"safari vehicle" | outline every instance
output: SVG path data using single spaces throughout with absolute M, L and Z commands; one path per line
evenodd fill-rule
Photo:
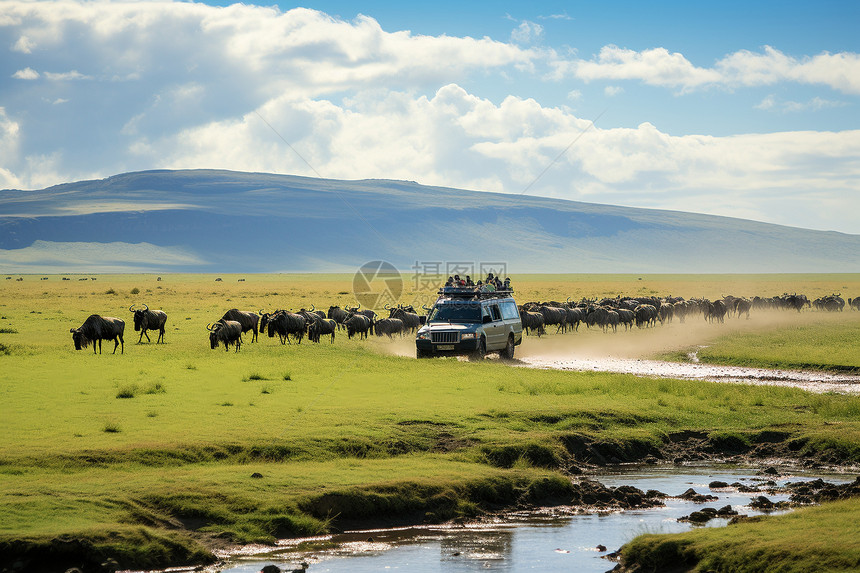
M 513 359 L 515 347 L 522 343 L 522 322 L 511 291 L 481 292 L 466 288 L 446 287 L 439 290 L 439 297 L 430 311 L 425 324 L 417 333 L 416 342 L 417 358 L 427 358 L 437 356 L 447 356 L 466 355 L 473 359 L 483 359 L 488 352 L 498 352 L 502 358 Z

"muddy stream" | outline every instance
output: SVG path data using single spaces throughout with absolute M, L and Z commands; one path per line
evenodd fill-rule
M 271 564 L 285 571 L 301 570 L 303 562 L 311 573 L 402 571 L 414 572 L 543 571 L 605 572 L 613 568 L 611 553 L 640 533 L 668 533 L 685 531 L 695 527 L 719 527 L 727 524 L 728 518 L 711 519 L 706 525 L 694 525 L 681 519 L 705 508 L 724 509 L 729 506 L 740 514 L 757 515 L 763 512 L 750 506 L 751 500 L 763 494 L 773 503 L 789 499 L 786 494 L 769 492 L 767 482 L 779 487 L 788 482 L 808 481 L 820 477 L 831 483 L 844 483 L 854 480 L 854 475 L 801 474 L 764 476 L 753 468 L 718 466 L 646 466 L 622 469 L 592 477 L 608 487 L 627 485 L 644 490 L 654 489 L 676 497 L 690 489 L 713 498 L 703 503 L 669 496 L 662 507 L 598 513 L 570 507 L 558 507 L 529 512 L 507 514 L 476 523 L 351 532 L 307 540 L 283 540 L 277 548 L 248 547 L 241 552 L 223 556 L 225 562 L 206 571 L 222 573 L 254 573 Z M 301 549 L 308 541 L 327 542 L 332 547 L 314 550 Z M 726 487 L 713 486 L 715 481 L 734 485 Z M 763 491 L 741 493 L 744 487 Z

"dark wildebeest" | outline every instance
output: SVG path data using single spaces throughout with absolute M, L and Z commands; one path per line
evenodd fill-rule
M 734 310 L 738 318 L 740 318 L 742 314 L 745 314 L 748 321 L 749 317 L 750 311 L 752 305 L 751 301 L 745 298 L 738 298 L 734 300 Z
M 636 324 L 639 328 L 651 326 L 656 324 L 658 313 L 657 308 L 650 304 L 639 304 L 634 311 Z
M 567 313 L 566 322 L 567 326 L 571 327 L 576 331 L 578 331 L 578 327 L 581 322 L 585 319 L 585 311 L 581 308 L 573 306 L 569 306 L 565 308 Z
M 343 323 L 349 316 L 349 312 L 338 306 L 330 306 L 327 314 L 327 318 L 335 320 L 338 324 L 339 328 Z
M 371 309 L 360 310 L 360 303 L 359 306 L 352 308 L 346 307 L 346 309 L 350 314 L 355 315 L 355 314 L 362 315 L 370 319 L 370 326 L 369 333 L 373 335 L 373 325 L 377 317 L 377 313 Z
M 632 329 L 635 321 L 635 315 L 634 311 L 624 308 L 618 308 L 616 311 L 619 316 L 620 323 L 624 325 L 625 330 Z
M 566 330 L 567 320 L 567 310 L 561 307 L 540 305 L 537 310 L 544 316 L 544 323 L 546 327 L 553 325 L 557 325 L 557 332 Z
M 520 306 L 519 308 L 522 325 L 526 334 L 531 334 L 532 331 L 535 331 L 538 337 L 545 333 L 544 322 L 544 318 L 542 314 L 538 312 L 529 311 Z
M 282 310 L 268 316 L 267 324 L 268 330 L 268 335 L 271 339 L 277 332 L 282 344 L 291 343 L 288 336 L 292 335 L 301 345 L 301 341 L 304 336 L 307 325 L 305 317 L 299 314 Z
M 389 318 L 392 318 L 401 320 L 403 325 L 403 329 L 414 333 L 420 326 L 420 319 L 417 313 L 415 313 L 413 307 L 404 307 L 400 305 L 394 308 L 389 308 L 387 304 L 385 309 L 390 311 Z
M 76 350 L 80 350 L 92 342 L 95 355 L 97 342 L 98 346 L 98 353 L 101 354 L 101 344 L 103 339 L 115 341 L 114 355 L 117 347 L 121 347 L 121 353 L 124 353 L 124 343 L 123 338 L 125 322 L 118 318 L 108 317 L 104 317 L 94 314 L 87 318 L 85 322 L 77 329 L 69 329 L 73 336 L 73 340 Z
M 156 343 L 164 342 L 165 327 L 167 316 L 162 310 L 149 310 L 147 304 L 144 304 L 144 309 L 135 309 L 133 305 L 129 307 L 129 311 L 133 313 L 134 329 L 141 332 L 138 343 L 141 344 L 143 336 L 147 337 L 148 343 L 150 340 L 146 330 L 158 330 L 159 334 Z
M 253 312 L 245 311 L 240 311 L 236 309 L 229 310 L 222 316 L 221 320 L 234 321 L 239 322 L 242 328 L 242 334 L 250 330 L 253 331 L 251 343 L 257 341 L 259 316 Z
M 225 347 L 225 351 L 228 351 L 231 344 L 235 344 L 235 351 L 238 352 L 242 342 L 241 335 L 243 331 L 241 323 L 237 321 L 225 320 L 224 318 L 213 324 L 207 325 L 207 330 L 211 331 L 209 336 L 211 349 L 216 349 L 222 342 Z
M 402 334 L 405 329 L 404 322 L 398 318 L 386 318 L 377 320 L 374 326 L 375 335 L 380 336 L 387 335 L 391 339 L 396 334 Z
M 856 310 L 860 311 L 860 297 L 856 297 L 858 298 L 849 298 L 848 301 L 848 305 L 850 309 Z
M 331 343 L 333 343 L 338 325 L 333 319 L 323 318 L 318 317 L 314 320 L 311 320 L 307 328 L 308 337 L 312 342 L 319 343 L 321 335 L 331 335 Z M 317 316 L 317 315 L 311 312 L 311 316 Z
M 372 328 L 372 320 L 363 314 L 353 314 L 344 321 L 344 325 L 347 329 L 348 338 L 351 339 L 354 334 L 359 334 L 359 338 L 367 338 L 368 333 Z

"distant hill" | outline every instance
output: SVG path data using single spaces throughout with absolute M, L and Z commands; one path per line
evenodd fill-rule
M 860 235 L 807 230 L 732 218 L 678 212 L 620 207 L 544 198 L 424 186 L 413 182 L 381 180 L 341 181 L 282 175 L 211 170 L 157 171 L 121 174 L 101 180 L 75 182 L 35 191 L 0 190 L 0 272 L 261 272 L 352 271 L 366 261 L 385 259 L 404 271 L 431 263 L 506 263 L 508 272 L 643 273 L 860 272 Z

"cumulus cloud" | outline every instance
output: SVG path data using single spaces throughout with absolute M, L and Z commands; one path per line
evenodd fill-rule
M 40 74 L 36 71 L 29 67 L 24 69 L 16 71 L 12 76 L 13 78 L 27 80 L 34 80 L 39 78 Z
M 860 94 L 860 54 L 846 52 L 834 54 L 825 52 L 811 57 L 795 58 L 767 45 L 759 53 L 743 50 L 729 54 L 709 67 L 696 66 L 681 53 L 671 52 L 664 48 L 654 48 L 638 51 L 609 45 L 603 47 L 597 55 L 590 59 L 557 60 L 554 64 L 556 77 L 576 77 L 588 82 L 598 80 L 638 80 L 650 85 L 676 88 L 683 92 L 708 87 L 719 86 L 728 87 L 772 85 L 781 82 L 822 85 L 847 94 Z
M 796 132 L 718 137 L 699 135 L 674 137 L 646 122 L 635 128 L 597 129 L 565 108 L 547 108 L 530 99 L 509 97 L 496 105 L 453 84 L 441 88 L 431 98 L 403 93 L 361 92 L 347 102 L 273 100 L 258 110 L 277 134 L 254 113 L 239 120 L 212 124 L 186 131 L 177 137 L 151 143 L 140 152 L 175 158 L 169 167 L 212 166 L 292 173 L 333 178 L 386 178 L 416 180 L 426 184 L 513 193 L 529 193 L 603 203 L 678 209 L 791 223 L 771 205 L 803 205 L 806 225 L 815 228 L 850 227 L 849 216 L 836 214 L 829 206 L 839 198 L 860 209 L 860 132 Z
M 26 36 L 21 36 L 12 46 L 12 50 L 15 51 L 27 54 L 30 54 L 35 46 L 35 43 Z

